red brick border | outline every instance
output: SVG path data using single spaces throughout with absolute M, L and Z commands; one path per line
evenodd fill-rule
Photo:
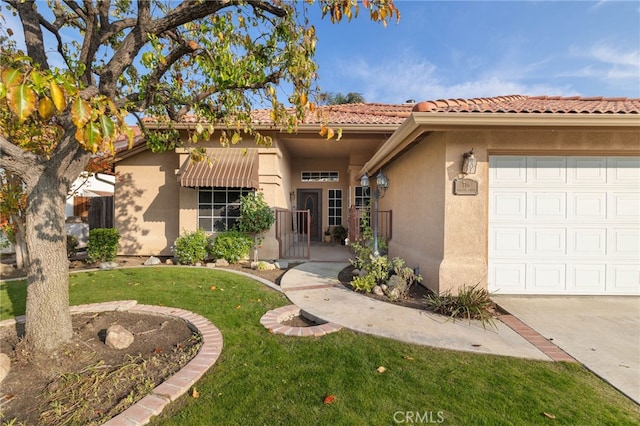
M 171 316 L 181 318 L 190 324 L 202 337 L 203 343 L 199 351 L 191 361 L 171 377 L 153 389 L 150 393 L 118 415 L 107 421 L 104 425 L 113 426 L 126 426 L 143 425 L 149 423 L 151 417 L 159 415 L 167 405 L 187 392 L 217 360 L 223 348 L 223 340 L 221 332 L 207 318 L 182 309 L 148 305 L 138 305 L 135 300 L 120 301 L 70 306 L 71 313 L 115 311 L 126 311 Z M 13 319 L 0 321 L 0 327 L 13 325 L 25 321 L 25 316 L 20 316 Z
M 577 362 L 578 361 L 542 335 L 516 317 L 510 314 L 502 314 L 497 318 L 537 348 L 554 361 Z
M 318 337 L 338 331 L 343 327 L 333 323 L 327 323 L 314 326 L 304 327 L 292 327 L 281 323 L 285 321 L 301 314 L 301 309 L 295 305 L 288 305 L 267 312 L 261 317 L 260 322 L 270 332 L 276 334 L 280 334 L 288 336 L 295 336 L 299 337 L 314 336 Z

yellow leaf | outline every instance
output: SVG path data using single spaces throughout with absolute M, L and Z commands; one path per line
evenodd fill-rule
M 1 75 L 3 83 L 9 88 L 15 86 L 22 80 L 22 73 L 15 69 L 9 68 L 3 70 Z
M 214 289 L 215 291 L 217 287 L 214 285 L 213 284 L 210 288 L 210 290 L 214 291 Z
M 83 127 L 89 121 L 91 117 L 92 111 L 90 104 L 79 97 L 73 102 L 71 111 L 72 115 L 72 120 L 75 125 L 79 128 Z M 55 97 L 54 102 L 55 104 Z
M 195 387 L 194 389 L 193 387 L 192 393 L 192 397 L 194 398 L 198 398 L 200 395 L 200 394 Z
M 300 96 L 300 104 L 304 106 L 305 105 L 307 104 L 307 95 L 304 93 L 303 92 Z
M 54 104 L 57 110 L 61 112 L 66 108 L 66 99 L 63 91 L 60 87 L 55 81 L 51 80 L 50 85 L 51 96 Z
M 331 127 L 327 128 L 327 133 L 326 138 L 328 139 L 332 139 L 334 135 L 334 131 Z
M 94 122 L 89 122 L 85 127 L 85 146 L 94 153 L 98 151 L 102 144 L 103 139 L 101 134 L 100 129 L 98 124 Z
M 546 412 L 543 412 L 543 415 L 548 418 L 553 419 L 557 418 L 556 417 L 554 414 Z
M 45 96 L 40 100 L 38 109 L 40 117 L 44 120 L 49 120 L 53 116 L 54 112 L 54 107 L 53 103 L 51 99 Z
M 338 137 L 337 135 L 336 141 L 340 141 L 342 137 L 342 128 L 338 128 L 337 133 Z
M 379 373 L 384 373 L 386 370 L 387 369 L 383 366 L 381 366 L 376 369 L 376 371 Z
M 320 136 L 325 136 L 327 134 L 328 130 L 327 126 L 323 125 L 322 125 L 320 130 L 319 133 Z
M 17 116 L 20 123 L 24 122 L 33 112 L 36 108 L 37 98 L 36 94 L 30 87 L 25 84 L 10 87 L 7 94 L 10 110 Z

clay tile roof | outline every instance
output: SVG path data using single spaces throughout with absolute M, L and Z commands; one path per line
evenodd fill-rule
M 376 125 L 401 124 L 410 114 L 414 104 L 391 104 L 369 103 L 357 103 L 353 104 L 330 105 L 318 107 L 317 112 L 308 114 L 303 121 L 304 124 L 320 124 L 327 122 L 333 125 L 355 124 L 358 125 Z M 255 110 L 252 113 L 256 122 L 264 124 L 271 123 L 270 110 Z
M 567 114 L 640 114 L 640 98 L 633 99 L 622 97 L 611 98 L 601 97 L 589 97 L 533 96 L 511 95 L 486 98 L 458 99 L 441 100 L 420 102 L 413 107 L 413 111 L 420 112 L 458 113 L 463 112 L 500 113 Z
M 319 124 L 328 123 L 331 125 L 343 125 L 347 124 L 362 125 L 400 125 L 411 113 L 414 103 L 400 104 L 360 103 L 351 104 L 331 105 L 318 107 L 314 113 L 308 113 L 302 122 L 304 124 Z M 273 122 L 271 118 L 271 110 L 267 109 L 258 109 L 251 112 L 255 124 L 271 125 Z M 193 115 L 188 115 L 183 118 L 182 123 L 194 123 L 198 119 Z M 145 117 L 143 122 L 150 123 L 158 122 L 154 117 Z

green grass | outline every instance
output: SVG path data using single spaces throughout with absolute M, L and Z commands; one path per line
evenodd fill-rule
M 221 330 L 224 338 L 224 349 L 216 364 L 195 386 L 200 394 L 198 399 L 186 396 L 172 404 L 154 424 L 171 425 L 246 424 L 390 425 L 396 421 L 408 423 L 406 416 L 435 422 L 444 417 L 444 424 L 503 425 L 558 424 L 583 425 L 590 424 L 631 425 L 640 424 L 640 408 L 607 384 L 576 364 L 544 362 L 432 349 L 345 331 L 318 338 L 295 338 L 270 334 L 258 322 L 266 311 L 289 303 L 284 296 L 244 277 L 217 270 L 161 267 L 157 268 L 123 269 L 75 274 L 70 277 L 70 304 L 92 303 L 112 300 L 135 299 L 140 303 L 179 307 L 190 310 L 208 318 Z M 4 319 L 24 313 L 25 281 L 0 284 L 0 318 Z M 335 395 L 335 402 L 329 405 L 322 403 L 325 395 Z M 388 370 L 381 374 L 375 371 L 382 365 Z M 547 418 L 544 413 L 552 414 L 556 419 Z

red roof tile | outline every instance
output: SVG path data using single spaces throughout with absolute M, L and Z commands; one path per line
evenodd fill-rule
M 525 96 L 517 95 L 486 98 L 458 99 L 441 100 L 420 102 L 414 106 L 413 111 L 420 112 L 429 112 L 472 113 L 476 112 L 487 113 L 531 113 L 546 114 L 550 113 L 563 114 L 640 114 L 640 99 L 593 97 Z

